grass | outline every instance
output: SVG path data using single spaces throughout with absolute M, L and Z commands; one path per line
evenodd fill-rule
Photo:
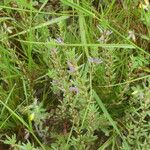
M 8 148 L 19 150 L 25 149 L 32 150 L 36 149 L 51 150 L 130 150 L 150 150 L 149 122 L 150 106 L 150 77 L 149 73 L 150 61 L 149 45 L 150 41 L 150 5 L 148 0 L 138 1 L 136 0 L 116 1 L 80 0 L 63 0 L 59 1 L 43 0 L 33 0 L 29 1 L 23 0 L 4 0 L 0 2 L 0 107 L 0 149 Z

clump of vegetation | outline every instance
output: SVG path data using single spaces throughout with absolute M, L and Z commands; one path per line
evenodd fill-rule
M 1 0 L 0 5 L 0 107 L 0 149 L 31 150 L 93 150 L 135 150 L 150 150 L 150 126 L 149 121 L 150 115 L 150 55 L 149 51 L 150 33 L 150 4 L 148 0 L 138 1 L 105 0 L 101 1 L 95 0 L 27 0 Z

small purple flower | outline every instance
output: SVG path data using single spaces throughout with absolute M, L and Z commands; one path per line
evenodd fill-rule
M 90 63 L 99 64 L 103 62 L 102 60 L 98 58 L 94 58 L 90 57 L 88 60 Z
M 74 73 L 76 70 L 75 66 L 73 66 L 73 64 L 68 61 L 67 63 L 69 70 L 68 69 L 69 73 Z
M 59 36 L 56 40 L 57 43 L 62 44 L 64 43 L 64 40 L 60 37 Z
M 69 91 L 73 93 L 77 93 L 75 94 L 79 93 L 79 91 L 78 87 L 75 86 L 74 88 L 73 86 L 69 88 Z

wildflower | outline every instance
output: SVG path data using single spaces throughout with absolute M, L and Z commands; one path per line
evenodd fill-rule
M 94 58 L 90 57 L 88 60 L 90 63 L 99 64 L 103 62 L 102 60 L 98 58 Z
M 70 62 L 68 60 L 67 64 L 69 69 L 68 71 L 69 73 L 73 73 L 77 70 L 75 66 Z
M 56 41 L 57 43 L 62 44 L 64 43 L 63 39 L 59 37 L 56 39 Z
M 140 1 L 139 8 L 149 11 L 148 10 L 149 4 L 149 0 L 144 0 L 145 4 L 144 4 L 141 2 Z
M 129 34 L 128 38 L 133 40 L 135 43 L 136 39 L 134 31 L 129 31 L 128 34 Z
M 29 115 L 29 121 L 33 121 L 35 117 L 35 114 L 33 113 Z
M 73 86 L 69 88 L 69 91 L 73 93 L 77 93 L 75 94 L 79 93 L 79 91 L 78 87 L 75 86 L 74 88 Z

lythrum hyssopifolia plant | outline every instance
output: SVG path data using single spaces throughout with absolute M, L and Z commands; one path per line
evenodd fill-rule
M 2 0 L 0 3 L 0 149 L 3 148 L 21 150 L 78 150 L 149 150 L 150 141 L 149 128 L 150 100 L 149 69 L 150 65 L 149 42 L 150 38 L 149 21 L 149 0 L 134 1 L 82 0 L 33 0 L 29 1 L 23 0 Z

